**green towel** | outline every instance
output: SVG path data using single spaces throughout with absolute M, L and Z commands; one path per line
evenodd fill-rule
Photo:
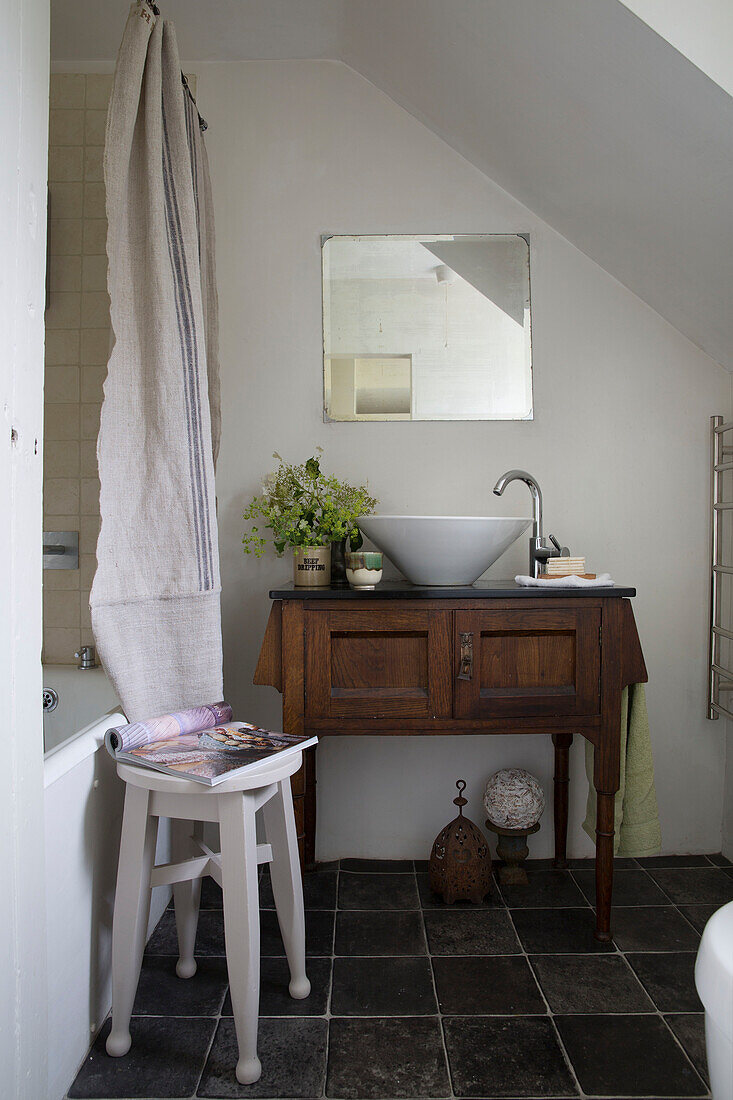
M 643 857 L 658 854 L 661 847 L 661 835 L 654 779 L 654 769 L 644 684 L 636 684 L 622 690 L 620 767 L 620 786 L 615 798 L 615 826 L 614 851 L 616 855 L 630 857 Z M 595 841 L 596 811 L 596 799 L 593 778 L 594 746 L 586 741 L 586 768 L 589 784 L 586 818 L 582 827 Z

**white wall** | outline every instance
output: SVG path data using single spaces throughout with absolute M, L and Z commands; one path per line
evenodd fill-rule
M 2 839 L 0 918 L 0 1056 L 3 1094 L 16 1100 L 37 1100 L 45 1094 L 46 1052 L 45 913 L 43 871 L 43 752 L 41 696 L 41 584 L 43 372 L 43 326 L 46 214 L 49 0 L 11 0 L 3 5 L 0 39 L 0 278 L 0 448 L 0 600 L 3 628 L 0 637 L 0 696 L 3 708 L 3 761 L 0 770 L 0 835 Z
M 721 850 L 728 858 L 733 858 L 733 727 L 730 722 L 726 722 L 726 762 L 723 801 L 722 839 Z
M 244 558 L 241 552 L 241 511 L 273 462 L 273 449 L 295 461 L 322 444 L 327 468 L 346 478 L 368 478 L 385 511 L 523 514 L 529 504 L 522 486 L 513 486 L 499 501 L 490 494 L 496 477 L 511 466 L 524 466 L 538 476 L 545 495 L 547 528 L 587 558 L 590 566 L 638 588 L 635 610 L 650 674 L 649 696 L 665 850 L 682 852 L 720 848 L 724 757 L 724 723 L 705 720 L 708 547 L 708 417 L 730 409 L 729 376 L 655 313 L 360 76 L 337 62 L 293 61 L 196 65 L 202 110 L 210 125 L 207 135 L 217 216 L 224 423 L 218 481 L 226 689 L 240 716 L 267 724 L 280 722 L 280 697 L 271 689 L 251 687 L 252 675 L 269 608 L 267 588 L 290 578 L 290 560 Z M 531 232 L 535 421 L 527 423 L 411 423 L 327 424 L 322 423 L 320 234 L 441 232 Z M 527 765 L 551 790 L 551 747 L 548 738 L 454 737 L 381 740 L 333 737 L 319 747 L 319 858 L 341 855 L 425 856 L 438 829 L 452 815 L 455 778 L 469 780 L 470 814 L 482 822 L 478 797 L 487 775 L 505 764 Z M 573 749 L 571 854 L 589 854 L 592 845 L 580 829 L 585 793 L 580 745 Z M 526 565 L 523 539 L 491 569 L 495 576 L 510 576 Z M 531 845 L 534 855 L 550 854 L 550 817 Z

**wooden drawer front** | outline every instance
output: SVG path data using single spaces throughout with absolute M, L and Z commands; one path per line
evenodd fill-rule
M 486 717 L 550 715 L 593 715 L 599 713 L 600 637 L 600 609 L 508 611 L 456 613 L 455 660 L 456 671 L 454 713 L 456 717 Z M 471 679 L 459 678 L 462 635 L 468 635 L 473 648 Z
M 306 610 L 306 714 L 313 717 L 328 718 L 368 717 L 373 718 L 424 718 L 450 715 L 452 654 L 451 613 L 444 611 L 408 611 L 373 609 L 361 611 L 315 609 Z

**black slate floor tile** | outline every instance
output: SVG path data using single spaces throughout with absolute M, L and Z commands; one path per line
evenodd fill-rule
M 677 907 L 683 915 L 694 927 L 699 934 L 701 935 L 710 917 L 721 907 L 715 904 L 689 905 L 682 904 Z
M 705 1018 L 703 1013 L 681 1013 L 664 1017 L 667 1023 L 674 1033 L 698 1072 L 706 1083 L 708 1082 L 708 1073 L 705 1040 Z
M 440 1010 L 444 1015 L 546 1015 L 546 1007 L 526 959 L 522 956 L 445 956 L 432 959 Z
M 613 1097 L 684 1097 L 705 1095 L 705 1086 L 659 1017 L 655 1015 L 618 1016 L 581 1015 L 577 1016 L 555 1016 L 555 1022 L 582 1089 L 587 1095 Z
M 340 909 L 357 910 L 418 909 L 419 904 L 414 874 L 388 874 L 341 872 L 339 876 L 339 894 L 338 905 Z
M 110 1029 L 109 1020 L 103 1027 L 68 1093 L 70 1098 L 140 1098 L 187 1097 L 193 1094 L 204 1064 L 216 1023 L 212 1018 L 134 1017 L 131 1021 L 132 1046 L 128 1054 L 120 1059 L 107 1056 L 104 1044 Z
M 644 857 L 639 859 L 638 862 L 641 867 L 650 869 L 665 868 L 702 867 L 708 866 L 709 857 L 705 855 L 661 855 L 652 857 Z
M 356 910 L 338 912 L 336 922 L 335 954 L 361 956 L 425 955 L 427 951 L 421 911 L 379 911 L 375 912 Z
M 582 955 L 539 955 L 530 959 L 551 1010 L 555 1013 L 615 1013 L 654 1012 L 654 1006 L 632 971 L 623 958 L 615 954 L 597 955 L 586 954 Z
M 669 952 L 660 954 L 655 953 L 627 954 L 627 959 L 653 1000 L 657 1008 L 663 1012 L 694 1012 L 703 1011 L 694 983 L 695 952 Z
M 223 911 L 219 910 L 201 910 L 199 915 L 195 948 L 195 956 L 225 956 Z M 146 953 L 178 957 L 178 944 L 174 911 L 167 908 L 147 945 Z
M 310 955 L 332 955 L 332 949 L 335 912 L 327 910 L 307 910 L 305 915 L 306 927 L 306 953 Z M 225 956 L 225 945 L 223 912 L 213 910 L 199 913 L 199 918 L 195 950 L 195 956 Z M 178 946 L 174 915 L 171 910 L 166 910 L 146 948 L 147 954 L 178 956 Z M 284 949 L 275 910 L 260 910 L 261 955 L 284 955 Z
M 524 948 L 529 954 L 584 953 L 600 953 L 614 950 L 613 944 L 600 942 L 594 937 L 595 913 L 589 908 L 569 908 L 565 909 L 514 909 L 511 914 L 514 925 Z
M 223 900 L 222 889 L 208 874 L 202 881 L 202 886 L 200 900 L 200 909 L 221 909 L 223 906 Z
M 331 1014 L 339 1016 L 417 1016 L 437 1014 L 437 1007 L 428 957 L 394 957 L 380 966 L 374 958 L 340 957 L 334 960 L 331 1002 Z
M 529 872 L 527 885 L 510 885 L 500 884 L 500 889 L 503 899 L 510 908 L 532 908 L 584 906 L 586 900 L 568 871 L 548 869 Z
M 306 971 L 311 984 L 311 994 L 306 998 L 299 1001 L 290 997 L 288 990 L 290 976 L 287 962 L 284 958 L 263 958 L 261 962 L 260 983 L 260 1000 L 259 1011 L 261 1016 L 321 1016 L 326 1013 L 331 979 L 331 959 L 317 957 L 308 959 Z M 227 992 L 221 1012 L 223 1016 L 232 1016 L 231 994 Z
M 262 1097 L 314 1098 L 322 1095 L 326 1069 L 327 1021 L 322 1019 L 260 1018 L 257 1052 L 262 1065 L 262 1076 L 256 1084 L 240 1085 L 236 1080 L 235 1069 L 238 1058 L 238 1049 L 233 1019 L 224 1019 L 220 1021 L 196 1096 L 221 1098 Z
M 193 978 L 180 979 L 175 972 L 176 957 L 162 955 L 144 955 L 133 1011 L 133 1015 L 154 1016 L 213 1016 L 219 1013 L 228 983 L 226 959 L 221 957 L 202 957 L 197 960 L 197 969 Z
M 385 1097 L 399 1100 L 417 1097 L 446 1097 L 451 1095 L 439 1021 L 435 1018 L 426 1017 L 406 1020 L 397 1018 L 377 1019 L 332 1019 L 330 1023 L 327 1096 L 353 1100 L 380 1100 Z
M 455 1096 L 476 1098 L 525 1097 L 537 1098 L 577 1096 L 577 1091 L 564 1059 L 550 1020 L 544 1017 L 448 1017 L 444 1019 L 445 1038 Z
M 653 906 L 669 904 L 669 899 L 648 874 L 640 869 L 615 871 L 613 878 L 613 904 L 619 906 Z M 595 905 L 595 874 L 591 871 L 574 871 L 574 877 L 590 904 Z
M 615 942 L 621 951 L 675 951 L 696 950 L 699 943 L 699 936 L 675 906 L 665 906 L 618 908 L 613 907 L 612 924 Z
M 414 868 L 413 860 L 362 859 L 348 858 L 340 860 L 340 869 L 347 872 L 364 873 L 412 873 Z
M 431 891 L 428 873 L 418 873 L 416 877 L 420 899 L 420 903 L 423 908 L 448 909 L 452 910 L 463 909 L 489 908 L 503 905 L 496 882 L 492 880 L 492 886 L 480 904 L 465 900 L 460 900 L 447 906 L 442 897 Z
M 506 910 L 424 911 L 424 917 L 430 953 L 434 955 L 498 955 L 518 953 L 521 949 Z
M 326 910 L 305 910 L 306 936 L 306 955 L 325 955 L 330 956 L 332 952 L 335 912 Z M 261 910 L 260 918 L 261 954 L 265 956 L 285 954 L 276 913 L 274 910 Z
M 730 859 L 724 856 L 720 852 L 707 857 L 713 865 L 723 867 L 729 867 L 733 866 Z
M 306 909 L 334 909 L 336 905 L 336 896 L 337 870 L 312 872 L 306 873 L 303 878 L 303 889 L 304 905 Z M 270 909 L 274 908 L 274 900 L 269 872 L 265 871 L 260 882 L 260 904 L 262 908 Z
M 579 869 L 595 869 L 595 857 L 586 857 L 588 858 L 572 859 L 568 860 L 568 868 L 572 870 Z M 629 857 L 616 857 L 614 860 L 614 871 L 625 869 L 633 869 L 638 868 L 640 864 L 637 859 Z
M 651 871 L 652 877 L 675 904 L 707 904 L 720 906 L 733 899 L 733 878 L 727 874 L 726 870 L 709 866 L 705 867 L 667 868 Z

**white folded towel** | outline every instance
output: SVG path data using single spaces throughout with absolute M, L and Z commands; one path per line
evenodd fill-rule
M 589 579 L 574 575 L 565 576 L 549 579 L 541 579 L 520 575 L 515 577 L 515 583 L 521 586 L 534 587 L 561 588 L 580 588 L 613 587 L 614 583 L 609 573 L 599 575 L 594 579 Z

